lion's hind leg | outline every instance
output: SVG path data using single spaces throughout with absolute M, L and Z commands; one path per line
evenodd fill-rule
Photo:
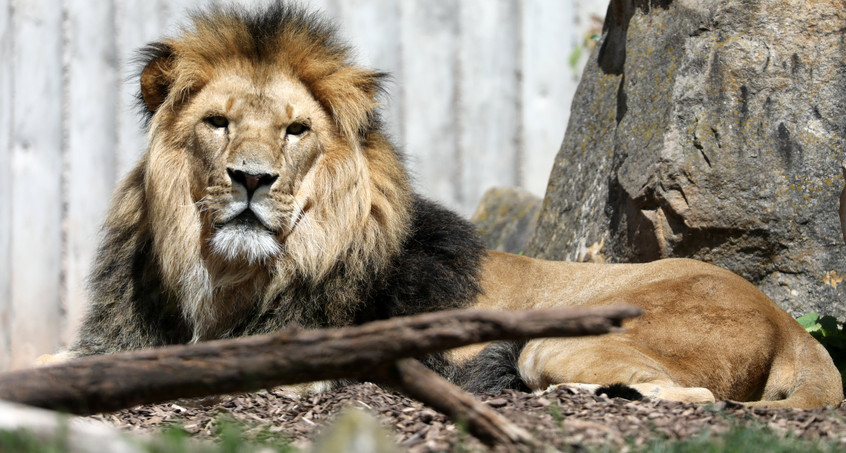
M 751 407 L 789 408 L 801 408 L 838 407 L 843 401 L 843 388 L 840 373 L 830 356 L 823 346 L 810 336 L 800 336 L 801 340 L 793 342 L 793 351 L 782 352 L 774 361 L 759 401 L 746 401 L 741 404 Z
M 607 387 L 621 384 L 638 392 L 645 397 L 691 403 L 715 403 L 715 396 L 709 389 L 698 387 L 686 387 L 674 381 L 663 363 L 651 357 L 639 348 L 632 346 L 626 339 L 592 337 L 588 338 L 552 338 L 529 341 L 521 353 L 519 360 L 520 374 L 527 386 L 536 390 L 544 389 L 552 385 L 564 385 L 590 391 L 592 393 L 608 393 Z

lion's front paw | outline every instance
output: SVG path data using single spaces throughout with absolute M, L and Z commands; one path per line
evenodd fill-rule
M 330 390 L 337 387 L 337 383 L 333 381 L 317 381 L 291 385 L 287 385 L 280 387 L 283 391 L 289 392 L 297 396 L 303 397 L 302 396 L 319 394 Z
M 73 358 L 72 354 L 66 351 L 62 351 L 55 354 L 45 354 L 38 357 L 35 362 L 35 367 L 40 367 L 53 365 L 65 362 Z

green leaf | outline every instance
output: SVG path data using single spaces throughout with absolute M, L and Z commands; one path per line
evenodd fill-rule
M 810 332 L 811 331 L 817 330 L 821 327 L 817 322 L 820 316 L 816 313 L 809 313 L 796 319 L 803 328 Z
M 583 50 L 584 50 L 582 46 L 576 46 L 573 50 L 569 56 L 568 61 L 569 67 L 570 65 L 571 70 L 575 72 L 578 68 L 579 58 L 580 60 Z

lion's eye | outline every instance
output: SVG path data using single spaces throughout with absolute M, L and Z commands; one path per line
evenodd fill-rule
M 287 128 L 285 133 L 288 135 L 299 136 L 309 130 L 309 127 L 305 124 L 300 122 L 291 123 Z
M 212 115 L 204 119 L 204 121 L 213 127 L 218 128 L 224 128 L 228 127 L 229 123 L 228 119 L 221 115 Z

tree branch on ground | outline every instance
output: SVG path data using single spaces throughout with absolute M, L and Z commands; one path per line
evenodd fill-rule
M 476 343 L 501 340 L 525 340 L 534 338 L 594 335 L 618 331 L 623 320 L 640 315 L 640 309 L 628 306 L 570 307 L 520 312 L 466 310 L 438 312 L 374 322 L 354 327 L 309 330 L 290 328 L 274 334 L 198 343 L 84 358 L 46 367 L 0 374 L 0 399 L 78 414 L 87 414 L 112 411 L 134 406 L 177 399 L 245 391 L 314 381 L 350 378 L 369 380 L 392 366 L 400 373 L 392 384 L 429 404 L 444 398 L 455 398 L 456 393 L 443 391 L 445 385 L 461 390 L 436 375 L 438 389 L 411 388 L 403 375 L 416 372 L 415 365 L 397 361 Z M 453 401 L 437 409 L 451 411 L 450 415 L 471 422 L 480 416 L 462 412 L 467 405 Z M 491 432 L 489 439 L 501 439 L 503 434 Z M 471 429 L 484 431 L 488 428 L 474 425 Z M 432 377 L 425 382 L 436 382 Z

